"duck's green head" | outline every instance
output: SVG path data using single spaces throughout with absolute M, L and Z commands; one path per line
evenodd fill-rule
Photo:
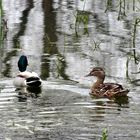
M 23 55 L 19 58 L 18 65 L 19 71 L 22 72 L 26 71 L 26 70 L 28 63 L 27 57 L 24 55 Z

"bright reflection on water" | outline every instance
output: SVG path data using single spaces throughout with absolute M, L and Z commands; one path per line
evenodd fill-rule
M 44 140 L 48 139 L 67 140 L 101 140 L 103 128 L 106 128 L 108 132 L 108 140 L 133 140 L 140 140 L 139 116 L 140 112 L 139 106 L 140 102 L 139 85 L 140 87 L 139 68 L 139 48 L 140 42 L 139 21 L 139 10 L 140 2 L 136 1 L 123 1 L 122 3 L 111 1 L 93 0 L 72 0 L 68 1 L 64 0 L 59 1 L 57 0 L 52 1 L 42 0 L 13 0 L 11 1 L 3 0 L 4 17 L 7 22 L 8 30 L 4 42 L 4 46 L 1 50 L 0 71 L 1 69 L 0 94 L 0 139 L 10 140 L 14 139 L 21 140 Z M 106 81 L 120 83 L 130 90 L 128 98 L 124 98 L 112 100 L 106 99 L 95 99 L 89 96 L 89 89 L 92 83 L 95 79 L 84 77 L 94 66 L 100 66 L 105 68 L 106 72 Z M 17 65 L 18 57 L 23 54 L 27 55 L 29 62 L 28 70 L 37 72 L 43 80 L 43 84 L 41 89 L 29 89 L 16 90 L 12 82 L 18 71 Z

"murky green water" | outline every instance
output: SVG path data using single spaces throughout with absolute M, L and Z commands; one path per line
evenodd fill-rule
M 120 0 L 121 1 L 89 0 L 72 0 L 68 1 L 64 0 L 59 1 L 57 0 L 52 1 L 42 0 L 10 0 L 12 1 L 3 0 L 3 7 L 8 29 L 4 42 L 4 46 L 1 50 L 0 69 L 0 74 L 1 78 L 0 83 L 0 139 L 5 140 L 82 140 L 100 140 L 102 136 L 102 131 L 106 128 L 108 132 L 108 140 L 140 140 L 140 128 L 139 124 L 140 116 L 140 93 L 139 84 L 140 74 L 138 73 L 140 66 L 139 67 L 140 54 L 139 50 L 140 30 L 139 26 L 140 22 L 140 17 L 139 10 L 140 2 L 130 0 L 126 1 Z M 130 89 L 130 91 L 127 98 L 113 100 L 105 99 L 95 99 L 89 96 L 89 89 L 92 83 L 96 79 L 84 77 L 94 66 L 101 66 L 105 68 L 107 77 L 106 81 L 118 82 Z M 18 59 L 21 54 L 27 55 L 29 62 L 28 70 L 37 72 L 43 80 L 43 85 L 41 89 L 23 89 L 17 92 L 12 82 L 18 71 L 17 64 Z

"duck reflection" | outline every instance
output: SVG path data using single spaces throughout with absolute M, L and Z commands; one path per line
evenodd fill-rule
M 109 100 L 106 102 L 110 104 L 114 103 L 118 104 L 120 107 L 125 105 L 129 104 L 129 96 L 119 96 L 112 98 L 113 99 L 105 98 Z M 101 99 L 106 99 L 104 98 L 103 98 L 91 96 L 91 98 L 96 100 Z M 99 101 L 95 103 L 98 105 L 102 105 L 105 103 L 101 101 Z
M 40 95 L 42 91 L 41 87 L 21 87 L 23 88 L 18 88 L 17 87 L 16 92 L 18 92 L 18 95 L 17 96 L 19 100 L 17 101 L 22 102 L 28 101 L 26 100 L 29 98 L 36 98 L 40 97 Z
M 123 108 L 129 108 L 129 98 L 131 97 L 127 96 L 120 96 L 112 98 L 113 99 L 103 98 L 91 96 L 92 100 L 93 98 L 96 105 L 97 105 L 97 110 L 96 112 L 97 114 L 101 109 L 102 113 L 106 113 L 106 110 L 111 109 L 119 111 L 122 111 Z
M 129 97 L 127 96 L 124 96 L 120 97 L 116 97 L 114 98 L 114 102 L 118 104 L 120 106 L 127 105 L 129 102 Z

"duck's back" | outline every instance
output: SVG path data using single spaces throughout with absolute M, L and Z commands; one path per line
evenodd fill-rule
M 102 88 L 107 89 L 105 90 L 110 90 L 115 89 L 113 90 L 117 89 L 116 90 L 118 89 L 123 90 L 123 89 L 122 85 L 115 83 L 104 83 Z

